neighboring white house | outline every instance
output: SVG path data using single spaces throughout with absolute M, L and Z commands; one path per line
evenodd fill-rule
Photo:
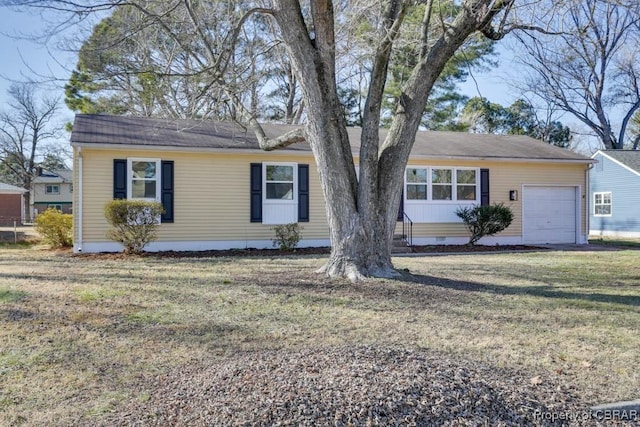
M 58 209 L 65 213 L 72 213 L 73 187 L 73 172 L 70 170 L 60 170 L 50 171 L 39 169 L 37 175 L 32 181 L 32 188 L 30 194 L 31 219 L 49 208 Z

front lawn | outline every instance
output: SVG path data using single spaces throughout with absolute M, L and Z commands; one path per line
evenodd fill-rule
M 526 387 L 544 386 L 546 381 L 579 397 L 584 406 L 640 397 L 640 270 L 637 251 L 596 252 L 539 252 L 512 254 L 474 254 L 394 259 L 396 266 L 404 272 L 402 280 L 375 280 L 358 284 L 321 278 L 313 272 L 322 262 L 323 256 L 222 258 L 125 257 L 120 255 L 73 256 L 67 251 L 52 252 L 37 248 L 0 249 L 0 425 L 55 425 L 109 423 L 110 416 L 155 401 L 154 391 L 179 372 L 192 372 L 203 364 L 221 367 L 271 351 L 280 354 L 314 354 L 339 348 L 378 348 L 426 352 L 432 357 L 480 367 L 482 372 L 515 372 L 527 379 Z

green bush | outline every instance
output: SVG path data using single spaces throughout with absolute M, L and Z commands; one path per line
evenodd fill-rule
M 114 228 L 105 234 L 110 239 L 120 243 L 124 246 L 125 253 L 133 254 L 137 254 L 141 253 L 146 245 L 156 239 L 159 222 L 159 216 L 164 212 L 161 203 L 136 200 L 112 200 L 106 204 L 104 210 L 107 221 Z
M 469 245 L 475 245 L 480 238 L 493 235 L 507 228 L 513 220 L 513 214 L 510 208 L 501 204 L 486 205 L 482 206 L 478 205 L 471 207 L 461 207 L 455 211 L 456 215 L 462 219 L 471 234 Z
M 301 236 L 300 234 L 302 229 L 298 223 L 290 223 L 273 227 L 276 236 L 273 240 L 273 247 L 277 246 L 282 251 L 287 251 L 294 250 L 297 246 L 300 240 Z
M 72 214 L 65 214 L 58 210 L 53 208 L 49 208 L 37 216 L 34 221 L 36 231 L 40 234 L 44 242 L 53 247 L 67 247 L 72 246 L 73 242 L 72 232 L 73 224 Z

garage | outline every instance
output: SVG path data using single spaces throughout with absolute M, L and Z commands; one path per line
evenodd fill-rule
M 0 226 L 9 226 L 14 224 L 14 222 L 20 223 L 23 221 L 24 203 L 24 196 L 25 190 L 15 186 L 3 183 L 0 183 Z
M 576 187 L 534 186 L 524 186 L 523 193 L 523 241 L 527 244 L 548 244 L 577 243 L 577 227 L 578 229 Z

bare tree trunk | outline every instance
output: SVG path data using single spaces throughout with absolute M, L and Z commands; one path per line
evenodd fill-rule
M 360 155 L 360 181 L 357 180 L 344 118 L 338 98 L 335 75 L 335 47 L 332 2 L 319 0 L 311 2 L 311 14 L 314 31 L 310 37 L 297 0 L 278 0 L 274 16 L 278 22 L 290 54 L 292 65 L 299 79 L 309 120 L 306 131 L 306 138 L 312 149 L 317 163 L 324 195 L 330 231 L 332 250 L 328 263 L 319 270 L 333 277 L 347 277 L 353 281 L 369 276 L 391 277 L 397 274 L 391 262 L 391 244 L 396 222 L 405 168 L 430 91 L 447 62 L 471 33 L 487 26 L 503 6 L 485 10 L 484 14 L 479 16 L 475 7 L 464 8 L 442 37 L 422 55 L 403 91 L 387 139 L 381 145 L 378 137 L 380 112 L 391 48 L 409 3 L 391 1 L 385 11 L 384 34 L 376 55 L 364 116 Z

